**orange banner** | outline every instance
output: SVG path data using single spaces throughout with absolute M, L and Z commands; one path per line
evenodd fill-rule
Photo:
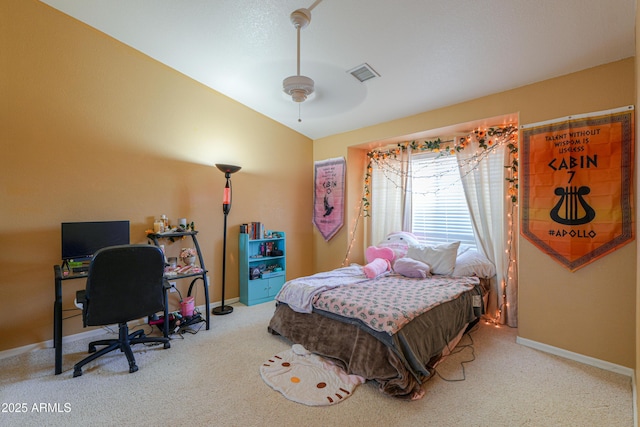
M 573 272 L 634 240 L 633 189 L 634 142 L 634 121 L 633 106 L 617 110 L 572 117 L 523 127 L 520 147 L 521 181 L 522 188 L 521 207 L 521 234 L 541 250 Z

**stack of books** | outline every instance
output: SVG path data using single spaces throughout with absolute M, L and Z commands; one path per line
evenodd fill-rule
M 265 230 L 264 225 L 260 222 L 252 222 L 248 224 L 242 224 L 240 227 L 240 233 L 249 234 L 249 239 L 255 240 L 256 239 L 263 239 L 265 235 Z

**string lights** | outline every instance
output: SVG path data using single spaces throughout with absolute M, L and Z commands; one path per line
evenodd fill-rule
M 515 242 L 514 229 L 518 206 L 518 131 L 517 126 L 509 124 L 504 126 L 499 126 L 473 130 L 466 136 L 444 141 L 440 138 L 430 141 L 415 141 L 399 143 L 395 146 L 372 150 L 367 153 L 367 163 L 365 171 L 363 194 L 358 209 L 358 214 L 354 222 L 343 266 L 347 264 L 354 241 L 360 216 L 369 217 L 372 175 L 374 164 L 388 180 L 398 186 L 406 178 L 417 178 L 438 179 L 438 175 L 425 176 L 423 171 L 413 171 L 409 174 L 398 165 L 397 161 L 401 154 L 410 149 L 412 153 L 427 152 L 438 153 L 439 156 L 450 156 L 476 146 L 476 152 L 466 159 L 457 161 L 461 178 L 475 171 L 482 161 L 502 147 L 506 147 L 508 151 L 508 160 L 504 167 L 507 171 L 505 179 L 507 183 L 506 197 L 511 203 L 507 218 L 507 227 L 508 233 L 505 252 L 508 263 L 499 287 L 499 301 L 493 319 L 485 317 L 485 321 L 499 326 L 507 321 L 504 312 L 508 307 L 507 293 L 517 274 L 517 265 L 515 254 Z
M 356 236 L 356 232 L 359 221 L 363 214 L 363 207 L 364 209 L 363 201 L 361 198 L 356 209 L 357 213 L 354 219 L 354 223 L 351 229 L 350 235 L 349 242 L 345 256 L 341 265 L 341 267 L 349 266 L 350 262 L 350 258 L 349 257 L 352 249 L 355 242 Z
M 509 151 L 509 161 L 505 166 L 509 171 L 506 181 L 510 184 L 507 192 L 513 203 L 517 203 L 518 183 L 518 177 L 517 173 L 518 165 L 517 127 L 510 124 L 503 127 L 491 127 L 487 129 L 477 129 L 470 132 L 468 136 L 444 141 L 439 138 L 431 141 L 415 141 L 399 143 L 395 147 L 371 150 L 367 154 L 368 162 L 365 173 L 363 195 L 364 213 L 365 217 L 369 216 L 371 181 L 374 163 L 385 175 L 394 175 L 400 178 L 405 178 L 406 173 L 389 163 L 389 159 L 397 160 L 401 153 L 410 149 L 413 153 L 420 152 L 429 152 L 436 153 L 440 156 L 454 155 L 472 146 L 473 141 L 477 142 L 478 150 L 467 159 L 458 161 L 458 166 L 462 172 L 461 177 L 475 170 L 480 163 L 491 154 L 497 151 L 499 147 L 506 146 Z M 431 176 L 428 178 L 436 178 L 439 176 Z M 416 177 L 415 173 L 409 177 Z M 396 182 L 393 178 L 389 181 Z

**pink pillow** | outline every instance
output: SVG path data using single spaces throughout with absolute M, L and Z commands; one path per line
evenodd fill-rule
M 395 255 L 394 251 L 390 248 L 386 247 L 381 247 L 371 246 L 366 249 L 365 254 L 366 259 L 368 264 L 378 258 L 381 258 L 389 261 L 393 261 Z

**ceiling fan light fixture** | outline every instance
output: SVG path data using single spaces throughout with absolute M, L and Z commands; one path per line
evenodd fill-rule
M 291 13 L 290 18 L 291 23 L 293 24 L 296 29 L 302 29 L 306 27 L 310 23 L 311 19 L 311 11 L 305 8 L 300 8 L 302 9 L 298 9 Z
M 299 75 L 296 75 L 285 78 L 283 81 L 283 90 L 286 94 L 290 95 L 293 101 L 298 103 L 303 102 L 314 92 L 314 82 L 310 77 Z
M 323 0 L 315 0 L 313 4 L 308 8 L 303 8 L 293 11 L 290 16 L 290 20 L 296 30 L 297 36 L 297 75 L 287 77 L 283 81 L 283 90 L 285 94 L 289 95 L 294 102 L 297 103 L 300 111 L 300 104 L 307 100 L 309 96 L 314 93 L 314 81 L 309 77 L 301 75 L 300 70 L 300 35 L 302 29 L 309 25 L 311 18 L 311 11 Z M 299 116 L 298 121 L 302 121 Z

